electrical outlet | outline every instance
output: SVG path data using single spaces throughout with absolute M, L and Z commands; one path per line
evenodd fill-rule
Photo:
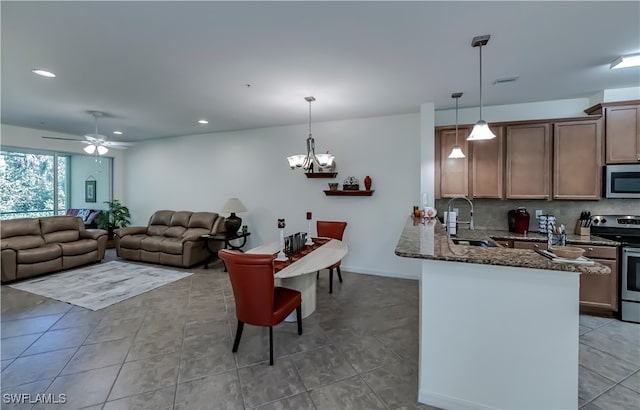
M 535 214 L 536 219 L 539 219 L 542 215 L 542 210 L 537 210 L 536 209 Z

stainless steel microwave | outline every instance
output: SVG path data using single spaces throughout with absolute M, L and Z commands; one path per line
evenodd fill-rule
M 640 164 L 629 164 L 627 165 L 609 165 L 605 166 L 605 188 L 606 198 L 640 198 Z

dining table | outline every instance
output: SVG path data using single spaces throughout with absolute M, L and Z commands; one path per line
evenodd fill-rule
M 316 310 L 316 272 L 329 267 L 343 259 L 348 252 L 348 245 L 340 240 L 329 238 L 312 238 L 314 245 L 310 247 L 306 247 L 299 253 L 287 255 L 288 260 L 284 262 L 275 261 L 275 273 L 276 285 L 300 291 L 302 295 L 302 317 L 306 318 Z M 280 249 L 280 243 L 275 241 L 247 250 L 246 254 L 271 254 L 275 258 Z M 285 321 L 296 321 L 295 313 L 286 318 Z

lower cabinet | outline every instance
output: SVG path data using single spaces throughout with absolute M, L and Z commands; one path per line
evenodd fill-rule
M 574 246 L 579 247 L 585 250 L 584 256 L 597 262 L 609 267 L 611 270 L 611 274 L 605 275 L 594 275 L 584 274 L 580 276 L 580 307 L 582 312 L 597 313 L 609 315 L 618 311 L 618 254 L 617 247 L 607 246 L 578 245 L 572 244 L 569 246 Z M 515 240 L 512 247 L 519 249 L 541 249 L 546 248 L 546 243 L 538 242 L 519 241 Z
M 580 302 L 581 310 L 592 312 L 610 313 L 618 311 L 618 266 L 617 247 L 593 246 L 579 246 L 585 250 L 584 256 L 611 268 L 611 274 L 607 275 L 581 275 L 580 280 Z

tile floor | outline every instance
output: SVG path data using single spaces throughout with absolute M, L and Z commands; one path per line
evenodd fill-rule
M 53 408 L 88 409 L 348 409 L 393 409 L 430 408 L 417 402 L 418 318 L 418 288 L 417 281 L 344 273 L 344 284 L 334 283 L 334 294 L 329 296 L 326 270 L 321 276 L 318 289 L 317 311 L 303 322 L 304 334 L 297 336 L 295 323 L 282 324 L 274 329 L 276 365 L 268 367 L 268 330 L 246 325 L 237 355 L 231 353 L 232 338 L 236 326 L 233 296 L 228 279 L 217 264 L 210 269 L 193 269 L 194 275 L 123 302 L 95 312 L 2 286 L 1 293 L 1 374 L 3 401 L 9 401 L 5 394 L 30 393 L 32 401 L 38 393 L 51 393 L 54 400 L 64 393 L 66 404 L 33 404 L 0 403 L 3 409 Z M 640 409 L 640 326 L 591 316 L 581 316 L 579 404 L 584 410 Z M 117 259 L 111 249 L 106 260 Z

